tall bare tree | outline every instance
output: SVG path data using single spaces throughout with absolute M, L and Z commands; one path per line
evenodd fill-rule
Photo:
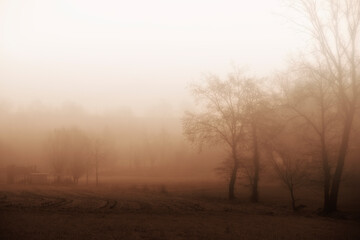
M 295 76 L 286 76 L 291 79 L 287 79 L 282 83 L 284 107 L 288 110 L 287 117 L 294 122 L 293 126 L 303 133 L 303 137 L 302 141 L 306 140 L 308 142 L 307 149 L 316 158 L 320 161 L 323 175 L 324 197 L 324 209 L 329 205 L 329 194 L 331 183 L 331 178 L 332 160 L 330 157 L 330 148 L 336 148 L 336 143 L 335 139 L 339 139 L 339 119 L 337 115 L 337 107 L 334 95 L 328 82 L 321 77 L 322 73 L 308 65 L 300 65 L 291 69 Z
M 355 115 L 359 107 L 360 89 L 360 78 L 359 74 L 360 58 L 359 46 L 360 16 L 360 1 L 356 0 L 324 0 L 320 1 L 312 0 L 298 0 L 295 8 L 304 14 L 309 23 L 300 23 L 315 42 L 314 49 L 304 65 L 309 74 L 308 78 L 314 80 L 311 89 L 316 89 L 312 96 L 314 102 L 318 105 L 320 113 L 317 118 L 310 118 L 311 115 L 305 113 L 297 108 L 293 108 L 294 111 L 308 122 L 316 133 L 321 146 L 321 154 L 324 177 L 324 212 L 331 212 L 337 210 L 337 204 L 340 184 L 347 154 Z M 328 141 L 329 125 L 332 119 L 328 119 L 328 114 L 332 115 L 332 113 L 336 113 L 339 117 L 338 125 L 341 129 L 338 138 L 338 150 L 336 156 L 336 163 L 332 173 L 329 159 L 327 141 Z
M 268 133 L 268 124 L 271 117 L 271 102 L 268 94 L 261 87 L 261 82 L 259 79 L 251 78 L 243 81 L 242 84 L 243 92 L 242 99 L 243 109 L 241 113 L 243 117 L 243 131 L 244 129 L 243 138 L 242 151 L 240 165 L 242 172 L 248 180 L 251 188 L 251 195 L 250 200 L 253 202 L 258 202 L 259 198 L 258 186 L 260 178 L 262 146 L 266 140 Z
M 232 162 L 229 184 L 228 197 L 231 199 L 235 198 L 234 189 L 239 167 L 240 155 L 239 151 L 243 142 L 244 127 L 245 121 L 243 114 L 245 110 L 245 103 L 243 99 L 245 95 L 245 90 L 244 85 L 247 79 L 238 72 L 230 75 L 226 81 L 222 81 L 219 77 L 212 75 L 207 76 L 206 81 L 206 85 L 193 85 L 191 89 L 193 94 L 201 108 L 197 113 L 186 112 L 183 121 L 183 127 L 185 136 L 192 142 L 201 146 L 204 144 L 220 144 L 226 147 L 226 149 Z

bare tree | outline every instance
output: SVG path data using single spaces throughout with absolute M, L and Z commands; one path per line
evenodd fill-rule
M 51 132 L 47 141 L 45 144 L 45 146 L 47 150 L 50 162 L 50 164 L 53 170 L 56 177 L 56 182 L 59 183 L 61 182 L 61 178 L 62 176 L 65 172 L 67 164 L 69 151 L 69 145 L 67 144 L 68 140 L 68 136 L 67 132 L 63 129 L 57 129 L 52 132 Z
M 90 153 L 89 155 L 90 148 L 89 143 L 89 139 L 85 133 L 79 129 L 73 128 L 74 129 L 69 129 L 70 141 L 69 140 L 70 147 L 69 170 L 73 178 L 74 183 L 78 183 L 79 178 L 85 174 L 87 169 L 88 169 L 89 163 Z
M 291 205 L 293 210 L 295 211 L 299 208 L 296 206 L 296 202 L 295 191 L 302 186 L 307 182 L 308 174 L 308 159 L 304 158 L 304 156 L 300 155 L 293 151 L 288 151 L 284 149 L 278 149 L 273 151 L 270 155 L 271 162 L 279 178 L 287 188 L 289 191 L 291 199 Z
M 303 135 L 302 130 L 296 121 L 289 121 L 287 109 L 280 106 L 275 111 L 276 120 L 269 126 L 270 130 L 270 134 L 268 136 L 268 140 L 265 145 L 265 152 L 272 166 L 280 180 L 286 187 L 290 193 L 292 210 L 297 210 L 295 192 L 309 181 L 310 172 L 309 168 L 312 158 L 311 154 L 308 153 L 307 144 L 306 142 L 302 141 Z
M 100 185 L 99 184 L 99 166 L 101 162 L 105 159 L 106 155 L 106 147 L 105 140 L 98 137 L 95 138 L 91 140 L 91 152 L 94 164 L 95 170 L 96 186 Z
M 356 0 L 325 0 L 321 1 L 311 0 L 298 0 L 298 4 L 295 8 L 304 14 L 309 24 L 301 24 L 313 39 L 315 43 L 315 48 L 311 56 L 304 65 L 314 81 L 317 90 L 312 96 L 316 103 L 319 107 L 320 113 L 317 118 L 310 118 L 310 115 L 298 110 L 297 108 L 292 108 L 298 115 L 304 118 L 317 134 L 321 147 L 321 154 L 324 177 L 324 212 L 331 212 L 337 210 L 337 203 L 340 184 L 349 144 L 353 123 L 354 117 L 359 107 L 360 89 L 360 78 L 358 73 L 360 64 L 359 51 L 360 11 L 360 1 Z M 328 148 L 327 144 L 329 125 L 332 119 L 327 118 L 328 113 L 333 111 L 340 117 L 338 122 L 340 131 L 338 138 L 339 144 L 333 173 L 331 173 L 331 168 L 328 157 Z M 329 107 L 328 96 L 335 100 Z
M 193 85 L 191 91 L 203 108 L 197 113 L 187 112 L 183 119 L 183 125 L 184 135 L 192 142 L 200 145 L 205 144 L 221 144 L 225 146 L 232 162 L 228 195 L 229 199 L 235 199 L 234 189 L 239 166 L 239 152 L 243 139 L 244 119 L 242 115 L 244 110 L 244 104 L 243 100 L 244 92 L 243 84 L 247 78 L 238 73 L 234 73 L 225 81 L 221 81 L 219 77 L 212 75 L 207 76 L 206 86 L 198 85 Z
M 63 128 L 65 129 L 57 129 L 52 132 L 50 136 L 46 145 L 48 150 L 50 161 L 52 166 L 58 182 L 61 182 L 61 177 L 65 172 L 68 169 L 73 178 L 74 183 L 78 183 L 79 178 L 86 172 L 89 147 L 88 143 L 88 139 L 84 132 L 78 129 L 74 128 L 68 128 L 70 129 Z
M 339 119 L 337 115 L 337 107 L 334 95 L 331 90 L 331 86 L 321 76 L 320 72 L 308 65 L 301 65 L 291 69 L 295 76 L 290 81 L 294 82 L 291 87 L 288 82 L 282 86 L 284 95 L 284 107 L 290 110 L 287 117 L 294 122 L 297 122 L 295 127 L 302 132 L 303 137 L 302 141 L 306 140 L 308 142 L 307 149 L 315 158 L 320 159 L 323 176 L 324 198 L 324 209 L 329 203 L 329 195 L 331 180 L 332 159 L 330 157 L 330 148 L 336 148 L 336 143 L 335 139 L 339 139 Z
M 260 170 L 261 166 L 260 162 L 261 150 L 261 146 L 266 140 L 268 129 L 269 118 L 272 112 L 270 100 L 264 90 L 260 86 L 260 81 L 256 81 L 256 79 L 249 79 L 243 82 L 243 88 L 244 94 L 243 99 L 244 105 L 244 110 L 243 115 L 246 120 L 244 125 L 247 150 L 250 152 L 248 157 L 244 157 L 242 166 L 244 169 L 245 175 L 248 177 L 251 188 L 251 196 L 250 198 L 252 202 L 258 202 L 259 198 L 258 187 L 260 176 Z

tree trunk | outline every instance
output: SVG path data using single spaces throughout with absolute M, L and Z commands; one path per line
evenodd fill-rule
M 96 186 L 98 186 L 98 182 L 99 184 L 98 179 L 98 163 L 97 159 L 95 163 L 95 167 L 96 181 Z
M 238 163 L 236 159 L 234 159 L 234 165 L 231 176 L 229 184 L 229 198 L 230 200 L 235 199 L 235 194 L 234 194 L 236 178 L 237 178 L 238 164 Z
M 325 94 L 322 87 L 321 90 L 320 98 L 321 114 L 321 133 L 320 133 L 321 151 L 322 164 L 323 172 L 323 187 L 324 185 L 323 192 L 324 196 L 323 201 L 323 212 L 328 212 L 330 207 L 329 205 L 331 176 L 330 172 L 330 168 L 328 160 L 328 155 L 326 141 L 326 130 L 325 111 L 326 113 L 324 94 Z
M 259 172 L 260 168 L 259 159 L 258 145 L 257 132 L 256 124 L 254 123 L 252 123 L 253 139 L 254 151 L 253 155 L 254 173 L 252 188 L 251 201 L 252 202 L 258 202 L 258 190 Z
M 61 176 L 59 174 L 56 179 L 56 183 L 59 184 L 61 181 Z
M 74 184 L 78 184 L 78 181 L 79 177 L 75 176 L 73 176 L 73 180 Z
M 323 211 L 326 213 L 330 211 L 330 180 L 331 182 L 330 175 L 330 171 L 329 167 L 324 167 L 324 194 Z
M 330 184 L 331 180 L 330 169 L 328 161 L 328 157 L 326 147 L 324 131 L 321 137 L 322 151 L 322 152 L 323 174 L 324 172 L 324 195 L 323 210 L 325 213 L 329 212 L 330 208 L 329 201 L 330 195 L 329 197 L 330 191 Z
M 289 189 L 291 197 L 292 203 L 292 207 L 293 211 L 296 211 L 296 201 L 294 195 L 293 186 L 290 186 Z
M 339 189 L 343 170 L 349 142 L 352 124 L 354 113 L 353 115 L 353 111 L 351 111 L 350 115 L 347 122 L 346 123 L 344 128 L 343 135 L 340 147 L 337 164 L 333 178 L 332 184 L 329 201 L 329 207 L 328 212 L 332 212 L 337 210 L 337 205 Z
M 258 178 L 257 180 L 254 176 L 254 181 L 252 187 L 251 202 L 256 203 L 258 202 Z
M 89 168 L 87 163 L 86 174 L 86 185 L 88 185 L 89 172 Z

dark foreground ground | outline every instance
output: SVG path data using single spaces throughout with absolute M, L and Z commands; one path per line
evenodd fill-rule
M 257 204 L 251 204 L 245 198 L 230 202 L 225 199 L 226 194 L 215 187 L 207 187 L 202 186 L 189 188 L 184 187 L 140 186 L 123 187 L 115 186 L 106 186 L 101 188 L 42 186 L 33 187 L 25 186 L 12 186 L 0 185 L 0 239 L 327 239 L 360 239 L 360 223 L 358 211 L 352 208 L 358 206 L 356 202 L 344 208 L 346 210 L 329 217 L 318 216 L 316 208 L 318 203 L 315 198 L 304 198 L 304 202 L 314 204 L 315 208 L 308 206 L 294 214 L 288 207 L 286 192 L 278 192 L 270 188 L 263 191 L 263 200 Z

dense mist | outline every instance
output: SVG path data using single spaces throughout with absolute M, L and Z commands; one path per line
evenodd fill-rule
M 183 1 L 47 0 L 0 0 L 0 239 L 360 239 L 360 0 L 267 0 Z
M 70 105 L 57 109 L 46 108 L 42 105 L 34 105 L 29 109 L 15 111 L 4 109 L 1 114 L 1 156 L 2 181 L 5 181 L 6 167 L 10 165 L 23 166 L 36 166 L 37 171 L 52 174 L 54 170 L 51 161 L 51 138 L 58 130 L 74 131 L 81 131 L 88 142 L 101 141 L 101 157 L 99 165 L 101 180 L 106 182 L 106 178 L 139 177 L 144 177 L 148 176 L 155 181 L 165 177 L 171 177 L 178 178 L 182 181 L 188 178 L 202 178 L 213 177 L 216 164 L 215 156 L 209 155 L 222 149 L 213 150 L 209 153 L 201 152 L 196 148 L 189 145 L 182 136 L 181 120 L 168 114 L 167 110 L 163 108 L 163 114 L 159 111 L 147 116 L 137 116 L 128 110 L 120 110 L 103 114 L 93 114 L 87 112 L 77 105 Z M 90 183 L 94 184 L 94 164 L 89 162 L 89 169 Z M 79 178 L 82 183 L 86 175 L 84 171 Z M 71 173 L 67 170 L 61 174 L 71 177 Z M 87 151 L 91 152 L 93 147 L 88 146 Z M 93 161 L 91 154 L 86 156 Z

